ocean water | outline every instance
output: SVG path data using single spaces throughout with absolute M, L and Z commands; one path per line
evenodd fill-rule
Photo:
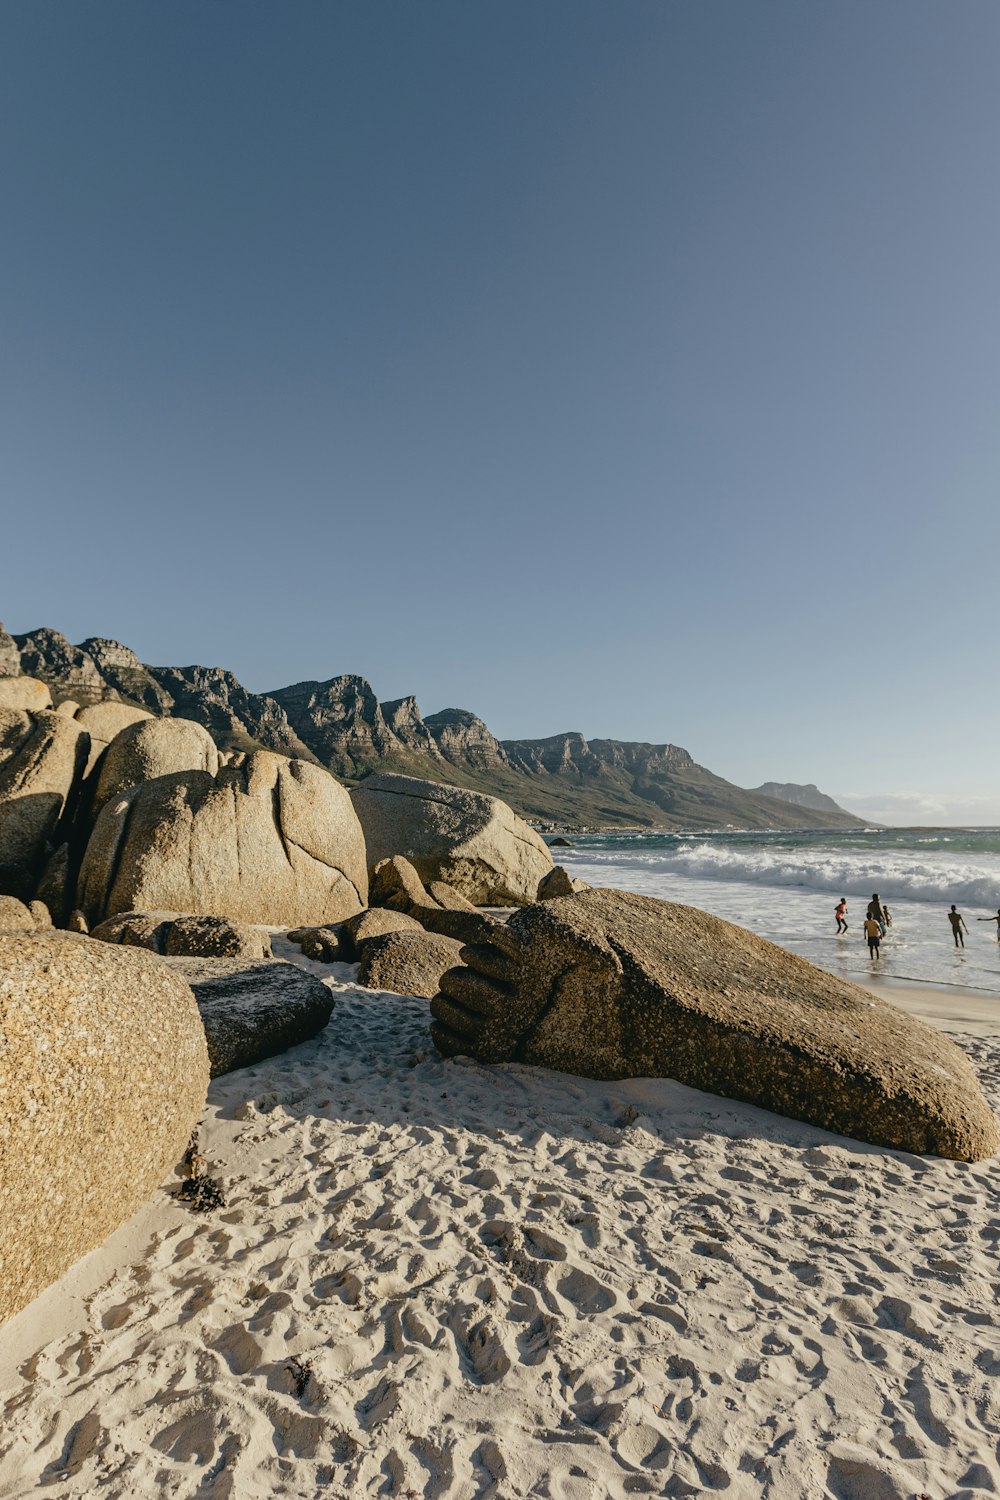
M 975 919 L 995 915 L 1000 905 L 1000 829 L 917 828 L 813 833 L 611 833 L 574 836 L 575 848 L 552 851 L 573 875 L 593 885 L 616 887 L 695 906 L 747 928 L 834 973 L 860 980 L 872 970 L 862 928 L 867 902 L 875 891 L 889 905 L 894 922 L 883 942 L 878 967 L 885 976 L 1000 994 L 1000 946 L 995 923 Z M 946 912 L 954 901 L 970 927 L 964 951 L 956 952 Z M 836 937 L 833 909 L 841 896 L 848 898 L 848 936 Z

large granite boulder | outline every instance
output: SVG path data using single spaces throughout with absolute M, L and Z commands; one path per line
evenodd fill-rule
M 4 1192 L 0 1219 L 0 1325 L 121 1225 L 165 1179 L 181 1157 L 204 1102 L 209 1073 L 205 1034 L 190 987 L 156 956 L 62 935 L 0 936 L 0 1180 Z
M 152 719 L 153 715 L 148 710 L 111 700 L 107 700 L 81 707 L 77 706 L 74 713 L 75 721 L 90 735 L 90 753 L 85 774 L 89 776 L 106 749 L 122 731 L 139 722 Z M 176 765 L 169 769 L 180 769 Z
M 204 1027 L 212 1077 L 251 1065 L 313 1038 L 327 1025 L 334 1005 L 332 992 L 316 977 L 285 961 L 272 961 L 249 965 L 244 959 L 201 959 L 188 957 L 160 960 L 191 984 Z
M 364 837 L 345 789 L 320 767 L 263 751 L 248 755 L 240 766 L 224 766 L 215 777 L 202 770 L 183 772 L 142 783 L 111 799 L 100 813 L 87 846 L 77 890 L 78 903 L 91 926 L 120 911 L 157 910 L 223 916 L 239 921 L 280 926 L 321 925 L 340 921 L 368 905 Z
M 438 904 L 425 888 L 414 866 L 404 856 L 396 855 L 378 861 L 371 867 L 369 875 L 369 898 L 372 907 L 384 908 L 408 913 L 417 908 Z
M 357 982 L 366 988 L 431 999 L 437 992 L 443 974 L 461 961 L 462 944 L 454 939 L 421 931 L 395 931 L 368 940 L 362 948 Z
M 122 727 L 107 746 L 99 771 L 93 805 L 94 816 L 114 797 L 141 783 L 179 772 L 201 770 L 213 777 L 219 769 L 218 751 L 214 741 L 206 729 L 190 720 L 169 718 L 155 719 L 148 715 Z
M 381 772 L 366 778 L 351 794 L 365 834 L 370 866 L 394 855 L 403 855 L 415 868 L 422 882 L 443 880 L 478 905 L 515 905 L 534 901 L 540 880 L 553 867 L 552 855 L 543 840 L 501 800 L 462 788 Z
M 52 712 L 33 713 L 0 708 L 0 890 L 30 900 L 47 857 L 49 842 L 73 810 L 90 746 L 87 734 L 72 720 Z
M 943 1034 L 857 986 L 839 979 L 740 928 L 697 910 L 625 892 L 598 889 L 527 907 L 498 928 L 487 944 L 462 949 L 463 967 L 446 972 L 432 1005 L 434 1042 L 445 1055 L 466 1054 L 485 1062 L 515 1060 L 595 1077 L 668 1076 L 699 1089 L 746 1101 L 836 1132 L 892 1148 L 968 1160 L 990 1157 L 1000 1145 L 1000 1131 L 964 1054 Z
M 42 681 L 28 676 L 0 677 L 0 709 L 33 712 L 42 712 L 52 708 L 52 700 L 49 687 Z

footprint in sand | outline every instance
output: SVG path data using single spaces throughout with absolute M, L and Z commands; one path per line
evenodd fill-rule
M 580 1268 L 575 1268 L 557 1282 L 558 1293 L 572 1304 L 580 1315 L 590 1316 L 607 1311 L 616 1304 L 618 1299 L 615 1293 Z

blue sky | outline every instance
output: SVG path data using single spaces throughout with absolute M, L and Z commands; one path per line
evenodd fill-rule
M 992 0 L 802 3 L 798 0 L 591 0 L 297 4 L 23 0 L 0 9 L 0 469 L 4 498 L 0 618 L 18 633 L 38 625 L 126 640 L 147 662 L 224 664 L 258 692 L 295 680 L 360 671 L 385 699 L 415 691 L 422 708 L 471 707 L 503 738 L 560 732 L 678 743 L 732 781 L 813 780 L 875 818 L 1000 822 L 995 644 L 1000 448 L 1000 193 L 1000 9 Z

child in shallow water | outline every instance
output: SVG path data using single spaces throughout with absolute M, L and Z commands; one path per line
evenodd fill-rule
M 879 957 L 880 944 L 882 933 L 881 925 L 878 920 L 870 916 L 865 919 L 864 930 L 868 945 L 871 960 L 873 964 Z
M 848 929 L 848 924 L 846 920 L 847 908 L 847 903 L 846 898 L 842 898 L 835 909 L 835 916 L 837 923 L 837 934 L 846 933 Z

